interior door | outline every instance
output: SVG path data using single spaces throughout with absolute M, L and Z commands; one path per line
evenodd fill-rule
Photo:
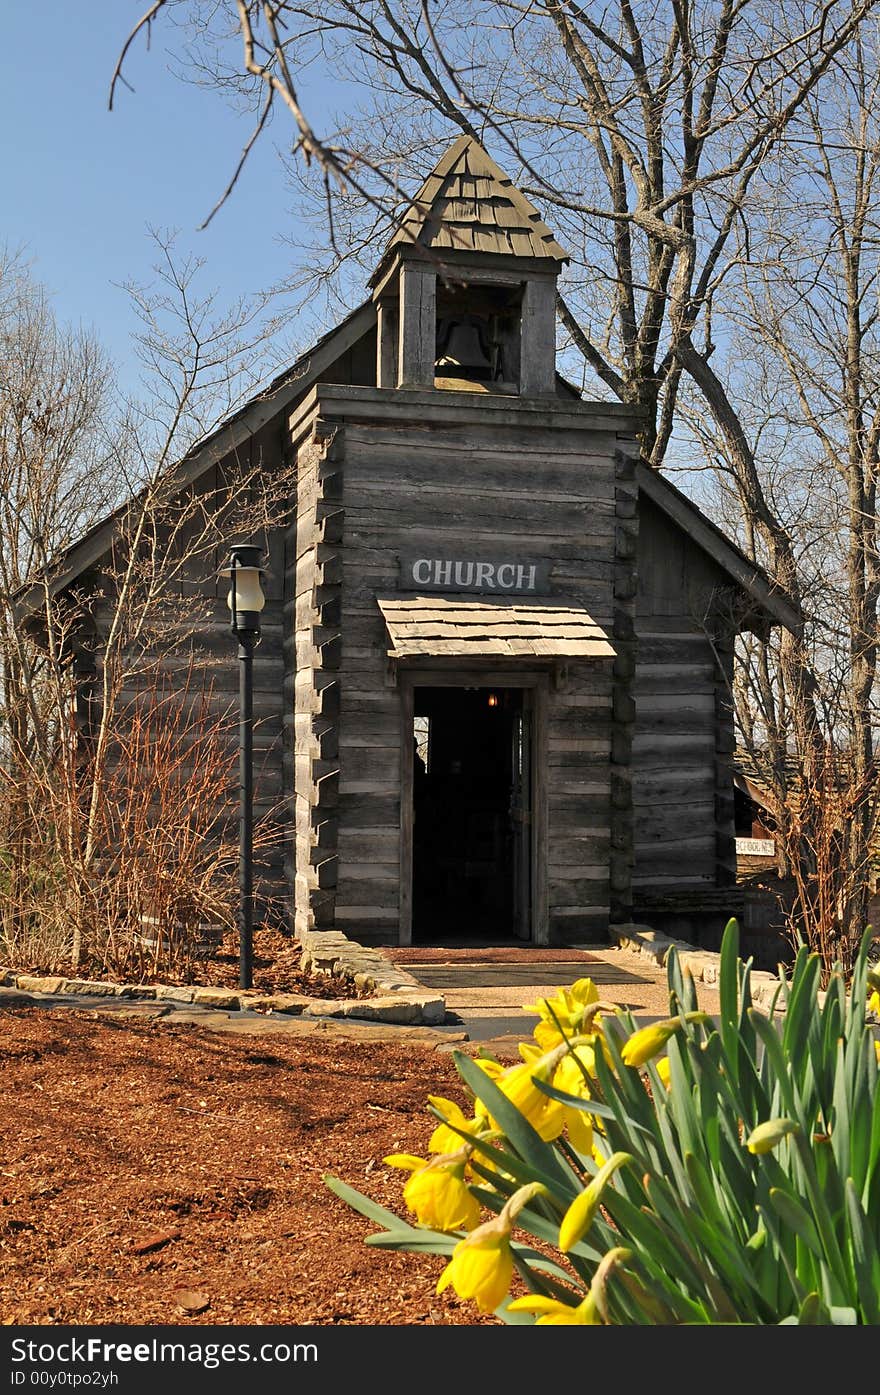
M 532 714 L 529 702 L 530 693 L 523 692 L 523 708 L 513 713 L 512 740 L 510 820 L 512 837 L 513 915 L 513 933 L 516 938 L 527 940 L 531 938 L 531 850 L 533 817 L 532 808 Z

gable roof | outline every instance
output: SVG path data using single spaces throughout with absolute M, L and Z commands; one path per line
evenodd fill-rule
M 225 456 L 240 446 L 307 390 L 326 369 L 369 331 L 376 324 L 376 307 L 368 300 L 352 312 L 338 325 L 324 335 L 304 354 L 256 395 L 189 450 L 170 472 L 181 490 L 194 483 Z M 52 595 L 59 594 L 105 555 L 113 544 L 120 524 L 132 501 L 127 501 L 94 526 L 55 560 L 50 589 Z M 26 584 L 16 596 L 17 608 L 23 616 L 32 610 L 31 598 L 35 589 Z
M 368 300 L 322 337 L 293 364 L 195 446 L 173 467 L 173 474 L 180 489 L 192 484 L 311 388 L 322 373 L 376 325 L 376 307 Z M 637 464 L 638 488 L 754 600 L 757 610 L 791 630 L 801 623 L 801 615 L 791 599 L 670 481 L 642 461 Z M 51 583 L 52 594 L 57 594 L 72 584 L 109 551 L 130 502 L 125 504 L 101 520 L 56 560 Z M 16 610 L 24 618 L 39 605 L 43 591 L 35 585 L 25 585 L 16 597 Z M 557 376 L 557 383 L 566 389 L 566 395 L 580 397 L 576 389 Z
M 471 135 L 462 135 L 440 160 L 417 193 L 410 208 L 388 244 L 370 284 L 375 284 L 391 252 L 399 246 L 418 245 L 436 251 L 490 254 L 567 261 L 568 257 L 533 205 Z
M 665 477 L 644 461 L 638 461 L 636 475 L 639 489 L 750 597 L 758 610 L 790 630 L 798 629 L 803 619 L 800 611 L 788 594 L 756 563 L 747 557 L 736 544 L 685 495 Z

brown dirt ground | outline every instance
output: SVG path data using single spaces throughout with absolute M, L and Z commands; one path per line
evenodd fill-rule
M 329 1171 L 402 1216 L 404 1173 L 385 1167 L 381 1158 L 396 1150 L 423 1155 L 434 1123 L 424 1107 L 429 1092 L 466 1101 L 446 1043 L 427 1029 L 354 1028 L 338 1023 L 243 1035 L 153 1018 L 12 1004 L 0 1011 L 0 1322 L 10 1324 L 460 1325 L 495 1324 L 449 1290 L 434 1292 L 444 1260 L 367 1247 L 363 1239 L 377 1229 L 328 1191 L 321 1177 Z M 661 1015 L 668 1011 L 664 975 L 628 951 L 609 950 L 572 961 L 572 977 L 593 973 L 603 997 Z M 493 990 L 460 993 L 463 1002 L 492 1003 Z M 262 966 L 276 986 L 291 984 L 286 970 Z M 516 1054 L 515 1038 L 488 1043 L 503 1056 Z M 505 1002 L 536 996 L 514 988 L 500 990 Z M 717 997 L 702 990 L 700 1005 L 716 1011 Z M 527 1037 L 535 1019 L 524 1017 L 522 1036 Z M 301 979 L 301 992 L 321 987 Z
M 244 1038 L 154 1021 L 118 1020 L 57 1008 L 9 1007 L 0 1014 L 0 1269 L 0 1321 L 9 1324 L 471 1324 L 490 1321 L 450 1292 L 434 1293 L 442 1259 L 387 1252 L 363 1244 L 373 1227 L 328 1191 L 321 1176 L 331 1172 L 401 1215 L 404 1174 L 382 1165 L 389 1151 L 423 1152 L 433 1124 L 424 1105 L 428 1092 L 465 1100 L 450 1056 L 422 1044 L 328 1039 L 318 1031 L 304 1038 Z

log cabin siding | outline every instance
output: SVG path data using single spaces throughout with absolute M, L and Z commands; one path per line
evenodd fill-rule
M 163 682 L 180 687 L 191 670 L 193 694 L 210 688 L 206 711 L 228 723 L 230 760 L 230 801 L 224 816 L 228 836 L 235 839 L 237 822 L 239 665 L 226 599 L 228 582 L 217 574 L 227 555 L 219 546 L 206 552 L 201 545 L 197 556 L 183 568 L 171 587 L 161 615 L 151 614 L 137 648 L 124 655 L 125 679 L 119 697 L 120 725 L 133 704 Z M 277 831 L 272 846 L 261 848 L 255 862 L 255 892 L 260 910 L 287 919 L 285 861 L 290 819 L 282 766 L 286 707 L 284 693 L 284 529 L 274 528 L 260 538 L 267 558 L 263 587 L 267 602 L 261 618 L 261 638 L 253 657 L 254 761 L 254 822 L 271 821 Z M 239 470 L 260 467 L 269 472 L 280 469 L 284 454 L 282 424 L 277 417 L 252 437 L 246 448 L 240 448 L 205 471 L 193 487 L 220 519 L 228 505 L 230 482 Z M 98 643 L 97 670 L 100 675 L 102 652 L 112 621 L 113 574 L 110 570 L 101 583 L 102 596 L 89 607 Z M 176 555 L 185 558 L 202 523 L 194 522 L 176 531 L 173 545 Z
M 727 879 L 734 845 L 732 778 L 729 762 L 733 728 L 729 697 L 731 670 L 724 656 L 730 653 L 722 607 L 727 578 L 645 498 L 641 499 L 638 561 L 637 658 L 634 691 L 637 731 L 633 741 L 634 889 L 643 896 L 646 888 L 716 886 Z
M 622 562 L 615 560 L 621 529 L 631 539 L 634 513 L 633 444 L 604 421 L 589 431 L 578 422 L 537 421 L 508 402 L 504 421 L 480 420 L 476 412 L 461 411 L 460 418 L 430 423 L 401 396 L 365 393 L 362 405 L 348 393 L 342 403 L 331 387 L 325 409 L 319 387 L 313 404 L 290 422 L 299 446 L 297 711 L 313 705 L 315 611 L 309 599 L 319 555 L 309 543 L 323 502 L 320 438 L 333 438 L 343 530 L 331 556 L 334 582 L 341 587 L 337 640 L 339 703 L 335 803 L 332 814 L 335 879 L 320 888 L 302 852 L 297 859 L 297 924 L 334 923 L 359 940 L 396 940 L 400 926 L 401 834 L 401 694 L 377 597 L 398 593 L 400 554 L 424 548 L 447 555 L 521 556 L 551 563 L 551 592 L 581 602 L 607 633 L 623 623 L 628 602 L 614 596 Z M 546 804 L 547 838 L 544 938 L 560 942 L 605 934 L 609 915 L 612 829 L 610 756 L 615 729 L 613 661 L 599 659 L 569 664 L 546 687 L 540 796 Z M 297 803 L 316 797 L 306 760 L 297 773 Z M 631 867 L 631 836 L 617 819 L 616 837 Z M 516 667 L 501 663 L 496 682 L 516 684 Z M 633 548 L 622 564 L 631 574 Z

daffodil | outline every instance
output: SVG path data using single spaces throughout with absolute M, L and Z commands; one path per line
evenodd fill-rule
M 479 1131 L 479 1121 L 475 1118 L 468 1119 L 458 1104 L 441 1096 L 428 1095 L 428 1103 L 444 1116 L 444 1122 L 438 1124 L 432 1134 L 428 1144 L 428 1152 L 436 1154 L 452 1153 L 462 1146 L 462 1136 L 449 1126 L 453 1124 L 459 1129 L 472 1134 Z
M 554 1086 L 565 1093 L 584 1099 L 590 1099 L 591 1093 L 585 1075 L 595 1076 L 595 1055 L 592 1047 L 585 1045 L 566 1053 L 558 1064 L 553 1077 Z M 593 1121 L 590 1113 L 572 1106 L 563 1105 L 565 1126 L 571 1143 L 582 1154 L 593 1154 Z
M 507 1068 L 500 1062 L 490 1057 L 476 1057 L 475 1063 L 489 1079 L 496 1084 Z M 475 1112 L 477 1120 L 489 1121 L 490 1117 L 488 1107 L 479 1099 L 475 1100 Z
M 464 1178 L 467 1149 L 460 1149 L 456 1154 L 443 1155 L 427 1160 L 408 1154 L 391 1154 L 383 1160 L 389 1166 L 411 1170 L 411 1175 L 404 1188 L 403 1195 L 406 1205 L 415 1215 L 420 1225 L 440 1231 L 471 1230 L 478 1225 L 480 1214 L 479 1203 L 469 1190 Z
M 487 1112 L 477 1113 L 470 1120 L 456 1103 L 440 1096 L 428 1096 L 429 1103 L 445 1117 L 437 1126 L 429 1139 L 428 1152 L 440 1154 L 449 1153 L 461 1147 L 464 1141 L 462 1135 L 455 1130 L 459 1129 L 472 1138 L 480 1137 L 489 1142 L 501 1137 L 500 1132 L 489 1127 L 491 1122 Z M 498 1170 L 494 1159 L 485 1153 L 479 1151 L 478 1156 L 481 1167 L 493 1171 Z M 465 1177 L 472 1179 L 476 1174 L 473 1165 L 473 1159 L 470 1155 L 465 1164 Z
M 880 1017 L 880 990 L 875 990 L 870 996 L 868 1000 L 868 1009 L 876 1014 Z
M 663 1050 L 670 1039 L 683 1025 L 681 1016 L 662 1020 L 642 1028 L 633 1033 L 623 1045 L 621 1055 L 624 1064 L 637 1069 Z M 709 1021 L 708 1015 L 702 1012 L 690 1012 L 685 1015 L 685 1021 Z
M 662 1082 L 668 1091 L 671 1087 L 671 1068 L 668 1056 L 663 1056 L 656 1064 L 656 1068 Z
M 631 1155 L 624 1152 L 616 1152 L 599 1170 L 586 1187 L 570 1205 L 560 1225 L 559 1238 L 559 1248 L 565 1253 L 572 1249 L 589 1229 L 598 1210 L 602 1194 L 614 1172 L 626 1162 L 632 1161 Z
M 513 1300 L 507 1307 L 508 1312 L 524 1312 L 536 1314 L 536 1325 L 599 1325 L 601 1321 L 593 1295 L 588 1293 L 582 1301 L 574 1307 L 560 1301 L 538 1294 L 532 1294 Z
M 482 1313 L 494 1312 L 509 1292 L 514 1267 L 510 1241 L 510 1226 L 508 1221 L 499 1216 L 479 1226 L 455 1246 L 451 1258 L 437 1282 L 436 1290 L 438 1294 L 451 1284 L 460 1298 L 474 1300 Z
M 551 998 L 543 999 L 535 1003 L 523 1005 L 523 1011 L 535 1014 L 541 1019 L 534 1029 L 534 1038 L 541 1050 L 545 1052 L 562 1043 L 566 1038 L 585 1032 L 585 1017 L 590 1006 L 599 1002 L 598 989 L 590 978 L 583 978 L 564 988 Z M 598 1029 L 594 1016 L 589 1014 L 590 1031 Z
M 750 1153 L 758 1155 L 765 1154 L 771 1151 L 787 1136 L 796 1131 L 798 1126 L 793 1120 L 786 1118 L 778 1118 L 762 1123 L 754 1128 L 745 1143 Z
M 518 1214 L 534 1197 L 550 1195 L 542 1183 L 532 1182 L 519 1187 L 507 1200 L 498 1216 L 479 1226 L 455 1246 L 449 1262 L 438 1280 L 436 1290 L 439 1294 L 451 1283 L 459 1297 L 474 1299 L 481 1312 L 493 1312 L 505 1298 L 509 1290 L 514 1268 L 510 1239 L 511 1229 Z
M 535 1079 L 549 1083 L 556 1065 L 556 1053 L 552 1052 L 507 1068 L 496 1082 L 498 1087 L 530 1123 L 544 1141 L 551 1141 L 562 1133 L 566 1121 L 562 1104 L 543 1093 L 535 1083 Z

